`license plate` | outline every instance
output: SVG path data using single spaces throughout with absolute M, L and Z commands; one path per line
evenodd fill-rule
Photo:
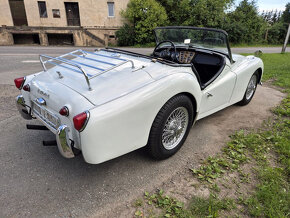
M 56 130 L 59 125 L 59 120 L 57 116 L 56 116 L 52 113 L 43 107 L 38 105 L 39 104 L 34 103 L 33 107 L 33 111 L 38 117 L 51 126 Z

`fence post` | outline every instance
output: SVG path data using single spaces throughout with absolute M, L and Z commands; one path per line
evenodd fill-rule
M 283 45 L 281 53 L 285 53 L 286 47 L 289 39 L 290 31 L 290 22 L 288 28 L 288 29 L 285 40 L 284 45 Z

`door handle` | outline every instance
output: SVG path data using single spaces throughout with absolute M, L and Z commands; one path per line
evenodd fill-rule
M 207 93 L 207 97 L 213 97 L 213 95 L 211 93 L 207 92 L 206 95 Z

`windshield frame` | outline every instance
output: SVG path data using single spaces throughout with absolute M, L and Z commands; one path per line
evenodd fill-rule
M 154 33 L 156 45 L 159 43 L 156 32 L 156 30 L 163 29 L 190 29 L 197 30 L 212 31 L 221 33 L 225 35 L 226 39 L 226 44 L 228 51 L 228 53 L 223 52 L 219 51 L 219 53 L 221 53 L 225 55 L 229 58 L 230 62 L 233 63 L 232 55 L 231 50 L 229 45 L 228 34 L 226 31 L 219 29 L 211 28 L 201 27 L 183 26 L 166 26 L 164 27 L 158 27 L 154 29 Z M 209 50 L 216 52 L 218 52 L 214 49 L 206 48 L 204 49 Z M 195 48 L 201 49 L 203 49 L 199 47 L 197 47 Z M 192 47 L 194 47 L 193 45 Z

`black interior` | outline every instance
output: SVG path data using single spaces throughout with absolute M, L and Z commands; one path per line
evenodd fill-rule
M 216 54 L 209 54 L 200 52 L 196 52 L 194 57 L 192 61 L 193 66 L 193 72 L 196 69 L 200 82 L 201 87 L 202 89 L 206 87 L 208 85 L 220 74 L 224 67 L 225 63 L 224 57 L 221 56 Z
M 202 90 L 211 83 L 211 82 L 215 80 L 222 71 L 225 65 L 225 57 L 217 53 L 207 51 L 207 50 L 191 48 L 187 47 L 181 47 L 177 48 L 167 47 L 166 48 L 162 47 L 154 50 L 153 56 L 175 62 L 175 63 L 184 64 L 185 62 L 180 63 L 180 58 L 181 51 L 193 52 L 193 58 L 188 60 L 190 61 L 186 64 L 191 64 L 193 72 L 194 72 L 199 82 Z

